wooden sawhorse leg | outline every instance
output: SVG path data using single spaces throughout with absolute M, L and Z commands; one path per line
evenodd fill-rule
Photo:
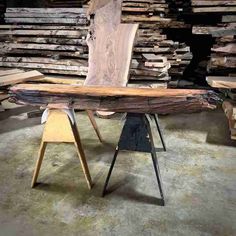
M 89 110 L 86 110 L 87 113 L 90 120 L 90 122 L 91 122 L 98 137 L 101 143 L 103 142 L 102 137 L 98 128 L 96 121 L 94 117 L 93 111 Z
M 60 110 L 50 110 L 49 113 L 48 119 L 45 125 L 43 136 L 39 152 L 38 158 L 34 172 L 32 181 L 31 185 L 32 189 L 36 184 L 39 173 L 46 149 L 47 143 L 62 143 L 60 142 L 69 143 L 74 143 L 75 147 L 76 147 L 77 151 L 81 164 L 89 189 L 93 188 L 92 187 L 92 181 L 87 163 L 83 148 L 81 142 L 79 133 L 75 122 L 74 120 L 74 124 L 70 119 L 66 113 Z

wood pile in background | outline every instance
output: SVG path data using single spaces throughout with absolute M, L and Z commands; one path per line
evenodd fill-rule
M 188 46 L 184 43 L 176 42 L 168 39 L 166 34 L 164 34 L 162 29 L 170 27 L 179 28 L 186 27 L 182 21 L 177 21 L 176 16 L 170 13 L 168 1 L 162 0 L 154 0 L 150 1 L 140 0 L 141 1 L 124 0 L 122 10 L 122 22 L 127 23 L 139 23 L 139 29 L 137 42 L 134 48 L 133 62 L 131 68 L 131 80 L 150 80 L 155 81 L 162 86 L 168 82 L 172 76 L 181 75 L 189 64 L 192 58 L 192 55 Z M 169 13 L 171 17 L 168 16 Z
M 86 15 L 85 10 L 81 8 L 8 8 L 5 14 L 6 25 L 0 25 L 0 66 L 7 68 L 22 68 L 30 70 L 35 69 L 43 73 L 56 74 L 76 75 L 84 77 L 87 75 L 87 64 L 88 50 L 86 42 L 86 38 L 88 30 L 88 21 Z
M 210 57 L 207 68 L 208 70 L 208 75 L 216 77 L 219 77 L 218 80 L 234 80 L 235 78 L 234 74 L 236 74 L 236 10 L 236 1 L 207 0 L 195 1 L 197 0 L 192 0 L 192 6 L 194 14 L 207 14 L 209 19 L 204 25 L 194 26 L 193 29 L 193 34 L 211 35 L 215 39 L 215 43 L 212 48 Z M 210 24 L 208 23 L 211 22 L 211 18 L 216 18 L 218 22 Z
M 192 5 L 193 13 L 200 16 L 207 15 L 205 22 L 201 22 L 201 25 L 195 25 L 193 28 L 193 34 L 210 35 L 215 39 L 215 42 L 211 49 L 211 54 L 208 61 L 207 70 L 208 75 L 207 77 L 207 81 L 209 85 L 216 88 L 223 89 L 225 94 L 227 94 L 232 100 L 225 101 L 223 104 L 223 108 L 227 117 L 229 121 L 229 125 L 232 139 L 236 139 L 236 106 L 234 100 L 236 99 L 236 95 L 235 91 L 236 87 L 236 1 L 232 1 L 212 0 L 213 1 L 205 0 L 198 1 L 196 0 L 192 0 Z

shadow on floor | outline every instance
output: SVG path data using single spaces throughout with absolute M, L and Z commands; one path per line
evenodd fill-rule
M 212 111 L 204 112 L 200 113 L 182 114 L 170 116 L 160 116 L 162 122 L 166 124 L 164 129 L 168 130 L 169 132 L 173 131 L 184 130 L 204 132 L 207 133 L 206 142 L 210 144 L 218 145 L 231 146 L 236 146 L 236 142 L 230 138 L 230 134 L 229 130 L 228 121 L 224 113 L 220 107 L 219 109 Z

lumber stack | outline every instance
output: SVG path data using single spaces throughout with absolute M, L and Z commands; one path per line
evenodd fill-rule
M 224 1 L 218 0 L 210 1 L 206 0 L 200 1 L 192 0 L 193 13 L 198 14 L 208 14 L 208 18 L 209 20 L 205 22 L 205 25 L 197 25 L 193 27 L 193 34 L 211 35 L 215 40 L 215 42 L 211 50 L 211 54 L 208 63 L 207 69 L 208 75 L 207 80 L 210 85 L 214 87 L 221 88 L 226 88 L 230 89 L 234 88 L 236 69 L 236 19 L 235 15 L 236 9 L 236 1 Z M 212 20 L 214 18 L 215 22 Z
M 167 35 L 163 33 L 163 29 L 169 27 L 175 27 L 180 28 L 184 26 L 183 21 L 177 21 L 174 16 L 169 13 L 169 4 L 166 0 L 140 1 L 136 1 L 124 0 L 122 8 L 122 22 L 127 23 L 136 22 L 134 23 L 139 23 L 139 29 L 137 42 L 134 48 L 133 62 L 131 68 L 131 79 L 136 80 L 150 80 L 159 82 L 161 84 L 165 83 L 170 80 L 171 77 L 182 75 L 185 69 L 189 64 L 192 58 L 192 55 L 189 48 L 185 43 L 175 42 L 172 40 L 168 39 Z
M 57 74 L 76 75 L 85 77 L 87 74 L 87 60 L 88 50 L 86 42 L 86 38 L 88 31 L 88 21 L 86 15 L 85 10 L 81 8 L 9 8 L 6 10 L 5 17 L 6 25 L 0 25 L 0 42 L 1 40 L 0 63 L 0 67 L 11 68 L 27 69 L 29 70 L 36 69 L 42 73 Z
M 210 35 L 216 40 L 212 47 L 207 67 L 207 81 L 210 86 L 217 88 L 221 90 L 232 99 L 235 99 L 236 79 L 236 9 L 236 1 L 231 1 L 211 0 L 213 1 L 204 0 L 200 1 L 192 0 L 192 8 L 194 14 L 202 16 L 207 15 L 204 22 L 200 25 L 195 25 L 193 28 L 193 34 L 204 35 Z M 236 139 L 236 132 L 235 111 L 235 102 L 232 100 L 228 100 L 223 103 L 223 108 L 227 117 L 229 121 L 229 125 L 232 139 Z

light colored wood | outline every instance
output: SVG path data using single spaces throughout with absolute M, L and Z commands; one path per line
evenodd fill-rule
M 208 76 L 206 80 L 207 80 L 208 84 L 212 87 L 218 88 L 222 88 L 235 89 L 236 87 L 236 77 L 232 77 L 216 76 Z
M 92 182 L 89 170 L 80 138 L 76 123 L 71 123 L 70 119 L 66 113 L 60 110 L 53 109 L 49 111 L 47 122 L 46 122 L 43 134 L 41 146 L 40 145 L 39 157 L 37 161 L 32 181 L 32 187 L 34 187 L 37 180 L 42 162 L 45 152 L 46 144 L 51 143 L 62 143 L 60 142 L 68 143 L 72 143 L 75 145 L 77 153 L 79 157 L 84 174 L 89 188 L 90 190 L 92 187 Z
M 207 0 L 203 1 L 205 0 L 192 0 L 191 3 L 192 1 L 192 6 L 220 6 L 218 5 L 223 6 L 228 6 L 232 5 L 235 6 L 236 4 L 236 2 L 235 1 L 231 1 L 227 0 L 228 1 L 222 0 L 221 0 L 205 1 Z
M 8 23 L 27 23 L 34 24 L 32 23 L 51 24 L 79 24 L 83 25 L 88 23 L 87 19 L 83 19 L 63 18 L 5 18 L 5 22 Z
M 18 29 L 20 30 L 6 30 L 0 31 L 0 35 L 11 35 L 36 36 L 64 36 L 68 38 L 73 38 L 77 39 L 87 35 L 87 30 L 56 30 L 54 29 L 50 30 L 44 29 L 34 30 L 28 29 L 22 30 Z
M 23 73 L 24 71 L 23 70 L 15 69 L 11 69 L 9 70 L 0 70 L 0 77 L 3 76 L 15 74 Z
M 229 6 L 227 7 L 206 7 L 202 8 L 204 7 L 199 7 L 193 8 L 193 12 L 196 13 L 211 12 L 236 12 L 236 6 Z
M 50 44 L 38 44 L 30 43 L 32 44 L 24 43 L 2 43 L 3 46 L 8 47 L 11 49 L 28 49 L 41 50 L 45 50 L 68 51 L 80 51 L 82 52 L 83 50 L 81 46 L 62 45 Z
M 8 8 L 7 7 L 6 12 L 9 13 L 42 13 L 54 14 L 55 12 L 58 13 L 74 13 L 76 14 L 85 13 L 85 10 L 82 8 Z
M 99 130 L 95 119 L 94 114 L 92 111 L 88 110 L 86 111 L 91 122 L 98 137 L 101 143 L 103 142 L 102 137 Z
M 30 71 L 28 72 L 27 72 L 16 74 L 4 76 L 0 77 L 0 86 L 4 86 L 11 85 L 27 81 L 27 80 L 32 79 L 30 80 L 34 79 L 43 78 L 41 77 L 45 76 L 37 71 Z
M 31 185 L 32 188 L 34 188 L 37 182 L 38 177 L 39 173 L 41 167 L 45 152 L 47 144 L 46 142 L 42 141 L 40 147 L 38 157 L 34 171 L 32 180 Z
M 90 32 L 92 32 L 87 39 L 89 50 L 89 69 L 85 84 L 86 86 L 126 86 L 129 76 L 129 70 L 131 62 L 134 41 L 138 27 L 138 24 L 121 24 L 121 0 L 106 0 L 99 2 L 96 0 L 92 2 L 92 9 L 96 9 L 95 14 L 90 26 Z
M 27 92 L 33 91 L 44 92 L 52 94 L 76 95 L 96 97 L 157 97 L 155 98 L 168 96 L 171 97 L 181 96 L 185 95 L 185 96 L 193 94 L 195 95 L 199 94 L 204 94 L 207 92 L 203 90 L 193 90 L 189 89 L 185 90 L 181 89 L 162 89 L 142 88 L 138 88 L 116 87 L 92 86 L 65 85 L 43 84 L 19 84 L 11 87 L 11 92 L 29 91 Z

